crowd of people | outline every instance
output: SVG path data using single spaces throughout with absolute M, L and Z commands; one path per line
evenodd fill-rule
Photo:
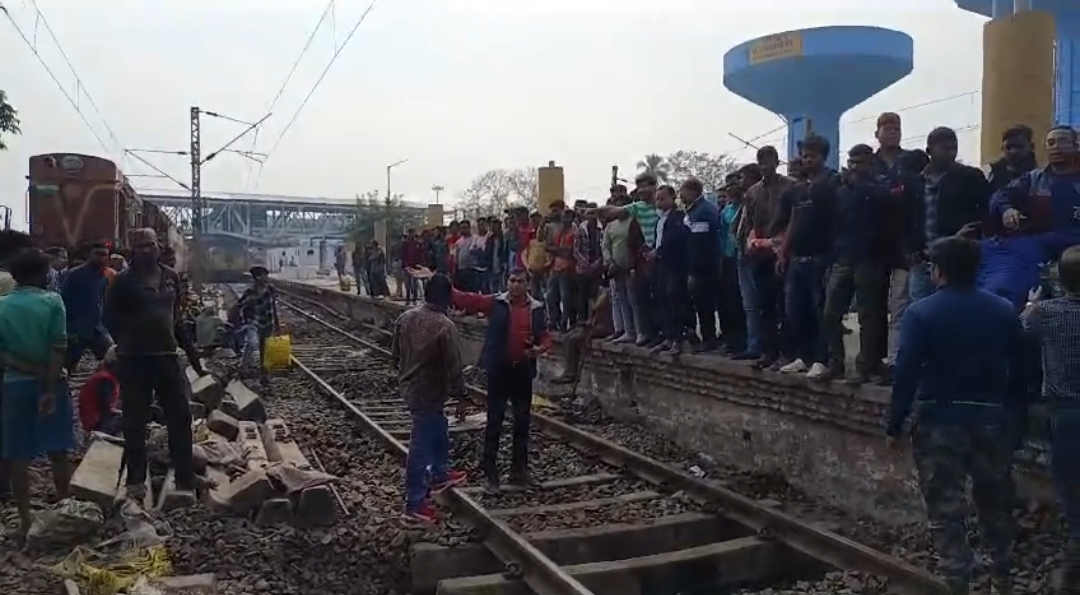
M 555 203 L 546 217 L 516 208 L 500 218 L 464 221 L 407 238 L 409 259 L 402 267 L 428 280 L 426 304 L 404 316 L 395 331 L 395 354 L 414 363 L 401 370 L 403 396 L 428 404 L 420 413 L 441 416 L 441 404 L 461 391 L 458 360 L 446 361 L 456 334 L 443 318 L 453 309 L 484 313 L 490 319 L 481 358 L 488 382 L 488 426 L 483 464 L 485 487 L 499 489 L 493 455 L 507 400 L 514 411 L 513 477 L 527 483 L 527 404 L 538 356 L 550 347 L 548 332 L 595 324 L 598 311 L 607 310 L 614 333 L 601 340 L 640 346 L 676 356 L 688 347 L 699 353 L 719 352 L 754 365 L 815 380 L 892 385 L 892 400 L 885 431 L 890 446 L 911 446 L 944 576 L 953 594 L 968 594 L 975 564 L 966 536 L 965 484 L 970 477 L 983 538 L 991 551 L 994 592 L 1011 593 L 1014 488 L 1010 468 L 1033 399 L 1050 404 L 1051 473 L 1071 532 L 1061 580 L 1063 593 L 1080 592 L 1080 448 L 1073 442 L 1080 433 L 1080 389 L 1075 376 L 1080 367 L 1080 146 L 1073 128 L 1056 127 L 1045 136 L 1046 166 L 1036 164 L 1032 130 L 1017 125 L 1002 134 L 1002 153 L 988 173 L 959 162 L 957 132 L 945 127 L 931 131 L 923 149 L 903 149 L 900 116 L 887 112 L 877 119 L 876 146 L 857 144 L 846 152 L 846 166 L 839 171 L 826 166 L 832 148 L 824 137 L 808 135 L 784 175 L 776 148 L 760 147 L 755 160 L 729 175 L 714 202 L 696 178 L 665 186 L 651 173 L 638 174 L 633 192 L 616 183 L 606 205 Z M 438 460 L 437 489 L 465 479 L 448 470 L 442 426 L 413 425 L 432 435 L 416 469 Z M 422 473 L 411 472 L 407 520 L 434 521 L 423 499 Z M 859 346 L 854 370 L 846 370 L 845 335 L 856 332 Z M 1061 286 L 1047 286 L 1049 268 L 1056 268 Z M 858 329 L 850 331 L 844 319 L 854 307 Z
M 29 235 L 13 230 L 0 231 L 0 371 L 3 377 L 0 398 L 0 499 L 15 499 L 24 537 L 31 526 L 29 463 L 44 455 L 51 463 L 56 490 L 61 499 L 68 495 L 71 472 L 68 454 L 75 446 L 75 401 L 82 430 L 122 436 L 125 444 L 124 466 L 127 496 L 140 503 L 147 487 L 147 426 L 152 420 L 167 426 L 170 458 L 175 469 L 177 490 L 193 491 L 202 485 L 193 468 L 191 418 L 187 390 L 177 353 L 180 347 L 193 369 L 202 376 L 201 351 L 196 344 L 196 319 L 202 307 L 185 273 L 176 271 L 176 254 L 168 247 L 163 248 L 153 229 L 131 230 L 125 252 L 113 251 L 105 243 L 88 243 L 71 250 L 60 247 L 37 249 Z M 251 269 L 255 283 L 234 306 L 236 331 L 245 352 L 261 352 L 265 338 L 278 327 L 276 304 L 265 267 Z M 100 363 L 73 399 L 67 380 L 88 350 Z
M 756 365 L 825 381 L 842 378 L 853 383 L 890 383 L 898 344 L 897 330 L 907 306 L 931 290 L 925 253 L 928 242 L 952 234 L 989 238 L 1012 237 L 1038 223 L 1029 218 L 1014 222 L 991 213 L 1021 191 L 1004 189 L 1036 169 L 1032 132 L 1023 126 L 1008 130 L 1003 137 L 1003 154 L 988 178 L 978 169 L 958 162 L 956 131 L 940 127 L 928 136 L 926 149 L 902 149 L 900 116 L 886 112 L 878 121 L 877 149 L 862 143 L 848 150 L 846 167 L 839 172 L 825 165 L 832 148 L 825 138 L 811 135 L 800 144 L 800 155 L 783 175 L 778 151 L 769 145 L 758 150 L 756 162 L 736 169 L 712 199 L 698 179 L 685 180 L 679 188 L 659 184 L 655 174 L 641 174 L 630 193 L 624 185 L 615 185 L 605 206 L 578 200 L 571 208 L 557 200 L 547 217 L 516 207 L 501 217 L 480 217 L 476 222 L 458 221 L 420 233 L 411 230 L 391 246 L 392 274 L 403 278 L 407 303 L 418 300 L 418 287 L 409 271 L 419 266 L 449 276 L 459 290 L 494 294 L 505 290 L 509 273 L 517 267 L 529 272 L 530 294 L 546 303 L 550 329 L 563 332 L 586 320 L 600 288 L 610 289 L 611 342 L 635 344 L 676 355 L 688 348 L 697 353 L 718 352 Z M 1013 242 L 989 244 L 987 251 L 1007 252 L 984 263 L 984 285 L 1022 307 L 1025 293 L 1014 288 L 1039 279 L 1040 266 L 1007 267 L 1009 255 L 1023 247 L 1041 264 L 1046 250 Z M 844 322 L 853 306 L 859 318 L 859 350 L 854 370 L 845 370 L 844 336 L 852 332 Z

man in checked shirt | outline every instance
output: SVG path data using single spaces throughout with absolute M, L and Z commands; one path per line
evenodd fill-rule
M 1022 315 L 1025 329 L 1037 336 L 1042 347 L 1043 377 L 1043 395 L 1050 412 L 1050 441 L 1051 455 L 1050 470 L 1069 529 L 1069 538 L 1060 575 L 1060 593 L 1080 593 L 1080 246 L 1073 246 L 1063 251 L 1058 267 L 1061 284 L 1066 293 L 1064 297 L 1037 302 L 1038 295 L 1033 295 Z
M 440 519 L 428 500 L 429 494 L 437 494 L 465 481 L 465 473 L 448 468 L 450 443 L 448 420 L 443 410 L 450 396 L 458 401 L 458 418 L 463 417 L 466 391 L 462 370 L 458 331 L 447 315 L 453 291 L 450 279 L 444 275 L 434 275 L 425 286 L 425 303 L 404 313 L 395 324 L 390 351 L 398 369 L 400 394 L 410 410 L 412 425 L 407 459 L 405 484 L 406 500 L 402 523 L 414 526 L 435 525 Z

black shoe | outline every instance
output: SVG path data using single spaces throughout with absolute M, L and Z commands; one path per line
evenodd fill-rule
M 738 361 L 742 361 L 761 360 L 761 354 L 748 351 L 742 351 L 733 355 L 731 359 Z
M 754 362 L 753 367 L 760 370 L 769 369 L 778 363 L 778 359 L 774 357 L 766 356 L 761 356 L 758 360 Z
M 654 345 L 652 345 L 650 349 L 650 356 L 658 354 L 658 353 L 667 351 L 671 348 L 671 344 L 666 341 L 662 341 Z
M 536 488 L 539 485 L 527 474 L 512 474 L 509 481 L 511 485 L 517 488 L 528 490 Z
M 877 384 L 881 386 L 888 386 L 892 385 L 894 368 L 893 366 L 887 366 L 882 368 L 880 376 L 878 380 Z
M 846 378 L 841 375 L 836 377 L 843 379 L 845 384 L 849 386 L 856 387 L 871 382 L 872 377 L 869 373 L 863 372 L 857 372 L 854 377 Z
M 692 347 L 693 353 L 706 353 L 713 352 L 719 350 L 719 346 L 717 342 L 713 341 L 706 341 Z

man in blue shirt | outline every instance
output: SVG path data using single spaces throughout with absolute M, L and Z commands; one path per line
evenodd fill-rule
M 1024 392 L 1015 390 L 1015 371 L 1022 351 L 1020 322 L 1009 302 L 975 287 L 981 249 L 976 242 L 956 235 L 933 241 L 926 252 L 936 292 L 909 305 L 902 322 L 887 432 L 890 444 L 897 445 L 905 419 L 914 407 L 916 418 L 912 439 L 913 452 L 942 574 L 955 595 L 967 595 L 975 561 L 966 536 L 966 480 L 971 477 L 982 542 L 991 551 L 993 583 L 999 594 L 1011 593 L 1010 574 L 1015 530 L 1010 508 L 1012 488 L 1010 476 L 1011 456 L 1008 429 L 1011 416 L 1023 405 Z
M 104 272 L 109 254 L 106 245 L 99 243 L 93 243 L 87 247 L 87 254 L 85 262 L 67 272 L 63 279 L 60 289 L 67 315 L 67 329 L 69 345 L 66 364 L 69 370 L 77 364 L 86 350 L 90 349 L 99 361 L 103 359 L 112 343 L 111 339 L 102 322 L 104 297 L 108 282 Z
M 682 185 L 679 193 L 685 207 L 684 224 L 689 229 L 688 244 L 688 286 L 700 333 L 700 341 L 694 350 L 698 352 L 715 351 L 718 347 L 716 320 L 718 298 L 720 294 L 721 240 L 719 232 L 719 211 L 713 202 L 705 198 L 703 183 L 696 178 L 689 178 Z

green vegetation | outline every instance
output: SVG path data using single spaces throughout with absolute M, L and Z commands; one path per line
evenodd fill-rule
M 4 135 L 17 135 L 21 134 L 20 123 L 17 110 L 8 103 L 6 93 L 0 89 L 0 152 L 8 148 L 4 141 Z

